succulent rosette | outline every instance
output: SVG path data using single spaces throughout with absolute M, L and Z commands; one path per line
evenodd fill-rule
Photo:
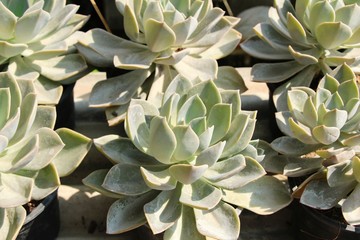
M 316 91 L 305 87 L 296 87 L 289 90 L 288 101 L 289 112 L 277 112 L 278 127 L 287 135 L 276 139 L 271 144 L 273 148 L 282 154 L 271 159 L 263 165 L 267 170 L 273 172 L 280 172 L 291 177 L 306 176 L 302 184 L 294 191 L 293 196 L 300 198 L 300 202 L 311 207 L 326 210 L 341 205 L 343 216 L 349 224 L 356 225 L 360 224 L 360 219 L 358 210 L 360 206 L 359 196 L 360 192 L 360 131 L 359 121 L 360 117 L 359 105 L 360 107 L 359 89 L 356 77 L 350 67 L 345 64 L 337 68 L 321 80 Z
M 87 137 L 68 129 L 62 128 L 55 131 L 53 129 L 55 122 L 56 112 L 54 107 L 38 105 L 33 83 L 25 80 L 16 80 L 9 72 L 1 72 L 0 77 L 0 235 L 2 239 L 15 239 L 26 217 L 26 210 L 21 206 L 33 200 L 41 200 L 56 190 L 60 184 L 59 177 L 68 175 L 79 165 L 90 147 L 91 141 Z
M 239 90 L 219 90 L 213 81 L 200 81 L 196 84 L 178 75 L 166 89 L 159 107 L 148 101 L 132 99 L 126 116 L 125 127 L 128 138 L 110 135 L 95 139 L 95 144 L 99 150 L 113 162 L 114 166 L 108 170 L 97 170 L 84 179 L 84 183 L 105 195 L 117 199 L 109 210 L 107 218 L 107 232 L 111 234 L 121 233 L 135 228 L 147 223 L 155 235 L 164 231 L 164 239 L 204 239 L 208 237 L 218 239 L 238 239 L 240 228 L 239 209 L 245 208 L 259 214 L 271 214 L 292 202 L 288 190 L 280 180 L 270 176 L 265 176 L 266 172 L 260 164 L 264 157 L 272 151 L 267 143 L 257 140 L 251 140 L 255 125 L 256 112 L 242 111 Z
M 66 5 L 66 0 L 37 0 L 33 1 L 23 0 L 1 0 L 0 3 L 1 20 L 0 25 L 1 30 L 0 37 L 0 66 L 9 71 L 19 79 L 34 81 L 39 103 L 46 104 L 55 104 L 58 102 L 62 92 L 61 84 L 66 84 L 73 83 L 78 77 L 84 73 L 87 66 L 84 58 L 78 54 L 74 45 L 77 41 L 79 32 L 77 32 L 85 23 L 89 17 L 77 14 L 78 6 L 71 4 Z
M 265 22 L 259 24 L 254 27 L 256 35 L 241 44 L 242 49 L 251 55 L 263 59 L 278 61 L 274 63 L 263 63 L 255 64 L 252 70 L 252 78 L 256 81 L 262 81 L 270 83 L 278 83 L 286 81 L 274 92 L 274 99 L 278 110 L 286 110 L 286 90 L 294 86 L 310 86 L 315 75 L 329 73 L 333 67 L 346 63 L 351 66 L 354 71 L 359 72 L 359 57 L 360 35 L 360 10 L 359 1 L 329 0 L 314 0 L 296 1 L 295 9 L 289 0 L 274 0 L 274 6 L 269 9 L 269 19 Z
M 124 110 L 117 108 L 122 105 L 128 105 L 131 97 L 144 93 L 151 99 L 158 97 L 158 94 L 164 91 L 171 80 L 178 74 L 192 80 L 199 78 L 203 80 L 214 79 L 218 77 L 218 67 L 216 59 L 229 55 L 238 45 L 242 35 L 233 28 L 239 22 L 238 18 L 226 16 L 221 8 L 213 7 L 212 0 L 167 0 L 163 1 L 157 0 L 116 0 L 116 5 L 123 17 L 124 29 L 128 39 L 119 37 L 100 29 L 93 29 L 87 32 L 77 45 L 78 49 L 90 64 L 99 67 L 114 67 L 122 69 L 135 70 L 131 73 L 112 78 L 96 86 L 93 90 L 93 95 L 90 99 L 91 106 L 108 107 L 113 107 L 108 115 L 108 119 L 117 111 L 116 115 L 124 114 Z M 108 88 L 114 88 L 114 82 L 121 82 L 116 84 L 117 96 L 124 95 L 129 95 L 126 101 L 110 103 L 97 98 Z

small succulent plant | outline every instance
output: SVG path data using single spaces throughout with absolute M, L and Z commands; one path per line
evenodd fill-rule
M 356 77 L 350 67 L 345 64 L 338 67 L 330 74 L 325 75 L 320 82 L 316 91 L 306 87 L 295 87 L 290 90 L 288 96 L 288 102 L 289 112 L 277 112 L 278 127 L 287 135 L 276 139 L 271 144 L 273 148 L 283 155 L 273 158 L 265 164 L 266 170 L 274 172 L 281 172 L 291 177 L 306 176 L 304 181 L 292 195 L 300 198 L 300 202 L 311 207 L 319 209 L 329 209 L 341 203 L 343 215 L 347 222 L 354 225 L 360 224 L 360 216 L 358 210 L 360 206 L 359 196 L 360 192 L 360 126 L 359 122 L 360 116 L 359 105 L 360 107 L 359 89 Z
M 0 66 L 3 70 L 7 70 L 20 79 L 34 81 L 39 103 L 44 104 L 55 104 L 58 102 L 62 92 L 61 84 L 66 84 L 73 83 L 80 75 L 85 73 L 87 66 L 83 57 L 77 53 L 74 45 L 77 40 L 77 32 L 84 24 L 87 20 L 87 16 L 75 14 L 79 6 L 71 4 L 66 5 L 66 0 L 0 0 L 1 21 L 0 26 L 1 31 L 0 36 Z
M 68 175 L 79 165 L 89 149 L 91 142 L 88 138 L 72 130 L 63 128 L 54 131 L 56 112 L 53 106 L 38 105 L 33 83 L 26 80 L 17 80 L 8 72 L 1 72 L 0 77 L 0 192 L 0 233 L 1 239 L 15 239 L 26 217 L 26 210 L 21 206 L 33 200 L 41 200 L 57 189 L 60 183 L 59 177 Z
M 164 231 L 164 239 L 237 239 L 240 231 L 239 209 L 245 208 L 259 214 L 270 214 L 288 205 L 291 200 L 288 190 L 283 183 L 274 177 L 268 176 L 260 163 L 271 150 L 265 142 L 257 140 L 251 140 L 255 125 L 255 112 L 242 111 L 239 90 L 222 90 L 216 87 L 214 81 L 199 81 L 196 85 L 179 74 L 170 84 L 164 93 L 161 104 L 157 106 L 145 100 L 133 99 L 128 109 L 125 122 L 125 127 L 128 137 L 109 135 L 94 140 L 96 147 L 115 164 L 111 169 L 97 170 L 83 180 L 85 184 L 105 195 L 117 199 L 109 210 L 107 218 L 107 233 L 114 234 L 125 232 L 147 223 L 155 235 Z
M 199 78 L 203 80 L 218 78 L 218 66 L 216 60 L 230 54 L 240 42 L 241 34 L 233 28 L 238 22 L 239 18 L 224 16 L 224 10 L 214 7 L 211 0 L 150 0 L 136 1 L 116 0 L 116 6 L 124 18 L 124 29 L 129 40 L 119 37 L 100 29 L 93 29 L 87 32 L 84 38 L 80 40 L 77 46 L 79 50 L 89 63 L 97 67 L 114 67 L 134 71 L 127 74 L 112 78 L 95 87 L 90 102 L 91 106 L 112 107 L 109 111 L 108 118 L 123 115 L 130 101 L 131 97 L 146 94 L 148 100 L 156 98 L 164 91 L 171 80 L 178 74 L 192 80 Z M 119 98 L 109 103 L 107 96 Z M 108 89 L 113 89 L 112 93 L 108 95 Z M 119 82 L 114 87 L 115 82 Z
M 286 81 L 274 92 L 274 100 L 277 107 L 281 111 L 286 109 L 286 90 L 294 86 L 310 86 L 315 75 L 329 73 L 333 67 L 346 63 L 350 66 L 357 72 L 359 71 L 359 63 L 358 59 L 360 42 L 360 7 L 358 1 L 331 0 L 312 0 L 296 1 L 295 9 L 289 0 L 274 0 L 274 6 L 269 9 L 269 17 L 268 21 L 258 24 L 253 28 L 257 35 L 240 44 L 243 50 L 253 56 L 263 59 L 274 60 L 278 62 L 274 63 L 256 63 L 252 69 L 252 78 L 256 81 L 264 81 L 270 83 L 278 83 Z

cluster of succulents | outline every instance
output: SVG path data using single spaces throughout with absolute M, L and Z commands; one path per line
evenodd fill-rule
M 326 210 L 337 206 L 341 201 L 343 216 L 349 224 L 356 225 L 360 224 L 358 209 L 360 205 L 359 197 L 360 191 L 360 157 L 359 153 L 360 139 L 360 126 L 359 122 L 360 116 L 359 106 L 360 108 L 359 88 L 355 75 L 349 66 L 345 64 L 338 67 L 332 72 L 322 78 L 316 91 L 306 87 L 293 87 L 288 94 L 288 105 L 289 111 L 277 112 L 278 125 L 285 135 L 276 139 L 271 143 L 273 148 L 282 154 L 268 161 L 265 165 L 269 171 L 281 172 L 290 177 L 306 176 L 306 180 L 294 191 L 293 195 L 300 198 L 300 202 L 313 208 Z
M 90 148 L 91 141 L 86 137 L 72 130 L 64 128 L 53 130 L 56 117 L 55 107 L 51 106 L 38 105 L 33 82 L 18 80 L 9 72 L 1 72 L 0 77 L 0 101 L 1 105 L 0 124 L 0 221 L 0 231 L 2 239 L 15 239 L 27 213 L 22 206 L 32 200 L 39 200 L 43 199 L 57 189 L 60 184 L 59 178 L 70 174 L 80 163 Z
M 59 101 L 62 91 L 61 84 L 69 84 L 75 82 L 79 76 L 86 73 L 87 65 L 84 58 L 79 54 L 74 46 L 80 33 L 76 32 L 87 22 L 88 17 L 76 13 L 79 7 L 72 4 L 66 5 L 66 0 L 37 0 L 33 1 L 21 0 L 0 0 L 1 21 L 0 26 L 1 30 L 0 37 L 0 69 L 9 71 L 19 79 L 31 81 L 35 82 L 36 91 L 39 95 L 38 100 L 40 104 L 55 104 Z
M 360 7 L 356 1 L 332 0 L 316 0 L 296 1 L 295 9 L 289 0 L 274 0 L 274 6 L 269 9 L 269 18 L 266 22 L 260 23 L 253 28 L 257 34 L 241 44 L 243 50 L 253 56 L 259 58 L 278 61 L 271 63 L 259 63 L 254 65 L 252 69 L 252 78 L 256 81 L 263 81 L 269 83 L 281 83 L 285 81 L 281 86 L 276 89 L 274 96 L 274 101 L 278 110 L 282 110 L 286 109 L 286 95 L 287 90 L 294 86 L 310 86 L 314 78 L 318 73 L 323 74 L 329 73 L 333 67 L 346 63 L 355 71 L 359 72 L 359 63 L 358 59 L 360 42 L 359 32 L 360 20 Z
M 180 74 L 191 80 L 200 79 L 205 80 L 218 78 L 218 66 L 216 60 L 230 54 L 240 42 L 241 34 L 233 28 L 239 22 L 239 18 L 225 16 L 223 10 L 214 6 L 211 0 L 200 1 L 196 0 L 170 0 L 160 1 L 154 0 L 134 1 L 116 0 L 116 6 L 124 18 L 124 29 L 128 39 L 119 37 L 100 29 L 93 29 L 87 32 L 84 38 L 79 41 L 77 47 L 89 63 L 97 67 L 114 67 L 134 71 L 127 74 L 109 79 L 94 87 L 90 101 L 91 106 L 107 107 L 108 118 L 116 122 L 122 121 L 131 98 L 144 96 L 149 100 L 160 101 L 159 95 L 164 91 L 173 77 Z M 116 92 L 105 94 L 114 98 L 104 97 L 104 92 L 109 92 L 109 89 L 114 89 L 113 84 L 117 85 Z M 121 116 L 120 121 L 115 118 Z
M 148 101 L 133 99 L 128 109 L 125 122 L 125 129 L 128 137 L 109 135 L 94 140 L 96 147 L 115 164 L 111 169 L 95 171 L 82 181 L 86 184 L 105 195 L 117 199 L 109 210 L 107 220 L 107 232 L 113 234 L 124 232 L 148 223 L 154 234 L 164 232 L 164 239 L 204 239 L 208 237 L 218 239 L 235 239 L 239 236 L 240 228 L 239 212 L 236 208 L 246 208 L 256 213 L 265 215 L 270 214 L 288 205 L 292 201 L 289 192 L 283 183 L 274 177 L 268 176 L 260 163 L 271 150 L 265 142 L 251 140 L 255 126 L 256 112 L 242 111 L 239 90 L 222 90 L 216 87 L 214 81 L 200 81 L 196 85 L 179 74 L 170 84 L 164 93 L 161 104 L 157 106 Z M 219 221 L 223 226 L 218 228 Z M 267 198 L 262 196 L 266 192 Z

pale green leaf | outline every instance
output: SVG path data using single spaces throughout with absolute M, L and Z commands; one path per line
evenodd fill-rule
M 130 72 L 129 72 L 122 75 L 106 79 L 107 80 L 100 81 L 95 84 L 91 92 L 90 98 L 89 100 L 90 106 L 97 107 L 104 107 L 122 105 L 130 102 L 131 98 L 135 95 L 139 88 L 151 74 L 151 71 L 147 70 L 135 70 Z
M 1 17 L 0 25 L 0 29 L 2 29 L 0 33 L 0 38 L 3 39 L 9 39 L 13 37 L 14 32 L 17 19 L 17 18 L 11 10 L 4 6 L 3 2 L 0 2 L 0 19 Z
M 40 72 L 40 74 L 54 81 L 60 81 L 72 77 L 86 69 L 87 67 L 85 60 L 80 54 L 67 54 L 69 55 L 60 56 L 45 60 L 32 60 L 26 59 L 26 62 L 36 70 Z
M 146 184 L 141 174 L 140 167 L 126 164 L 116 164 L 109 170 L 103 182 L 102 186 L 109 191 L 124 195 L 130 196 L 134 196 L 143 194 L 148 192 L 151 190 Z
M 272 214 L 287 206 L 291 203 L 292 199 L 289 191 L 284 183 L 274 177 L 264 176 L 252 182 L 251 182 L 244 186 L 233 191 L 224 190 L 224 195 L 223 200 L 230 203 L 244 208 L 261 215 L 267 215 Z
M 2 188 L 0 198 L 0 208 L 7 208 L 20 206 L 29 202 L 31 198 L 31 194 L 34 182 L 34 180 L 30 178 L 21 176 L 20 175 L 0 173 L 0 177 L 1 187 Z
M 238 173 L 245 168 L 246 164 L 244 155 L 239 154 L 234 156 L 227 159 L 225 159 L 216 163 L 207 170 L 204 174 L 204 178 L 208 179 L 209 181 L 214 182 L 226 179 Z
M 2 153 L 2 155 L 0 158 L 0 170 L 5 173 L 8 172 L 13 172 L 17 171 L 21 169 L 32 161 L 33 161 L 38 151 L 39 137 L 36 135 L 29 139 L 24 139 L 16 144 L 10 147 L 6 150 L 6 154 Z
M 353 191 L 345 200 L 342 206 L 342 212 L 344 217 L 347 222 L 348 223 L 352 225 L 356 225 L 360 224 L 360 217 L 359 219 L 360 213 L 360 208 L 358 199 L 360 198 L 360 186 L 358 183 L 357 185 Z
M 287 15 L 287 26 L 289 33 L 293 40 L 294 40 L 297 42 L 303 43 L 307 43 L 306 32 L 305 30 L 299 21 L 293 14 L 289 12 Z
M 179 125 L 181 126 L 176 126 L 172 129 L 174 134 L 175 134 L 176 140 L 176 148 L 173 157 L 177 161 L 186 160 L 192 157 L 198 149 L 200 142 L 200 141 L 197 135 L 192 129 L 191 127 L 187 126 L 183 126 Z
M 1 224 L 0 229 L 0 236 L 4 237 L 4 239 L 9 240 L 15 240 L 18 235 L 22 226 L 23 226 L 26 216 L 26 210 L 21 206 L 16 206 L 18 207 L 10 208 L 0 208 L 0 220 Z
M 37 131 L 38 140 L 39 138 L 36 148 L 37 146 L 37 152 L 33 160 L 23 167 L 23 169 L 28 170 L 33 170 L 31 171 L 39 170 L 47 166 L 50 162 L 54 160 L 55 156 L 63 149 L 64 145 L 63 141 L 61 139 L 56 132 L 51 129 L 47 128 L 42 128 Z M 63 158 L 62 161 L 64 162 Z
M 53 192 L 60 186 L 60 181 L 59 176 L 54 165 L 50 164 L 40 170 L 37 175 L 35 179 L 33 188 L 32 193 L 32 199 L 37 200 L 41 200 L 52 193 Z
M 192 184 L 201 178 L 204 174 L 208 168 L 208 167 L 209 166 L 205 165 L 194 166 L 190 164 L 175 164 L 177 165 L 173 165 L 169 168 L 169 172 L 171 175 L 173 177 L 180 182 L 184 184 Z
M 212 209 L 208 210 L 204 210 L 194 209 L 195 216 L 196 220 L 196 226 L 198 231 L 205 236 L 217 239 L 238 239 L 240 232 L 240 220 L 238 214 L 234 208 L 230 205 L 223 202 L 221 202 Z
M 157 160 L 150 156 L 138 150 L 130 139 L 121 137 L 117 135 L 107 135 L 96 139 L 94 139 L 94 143 L 97 149 L 114 163 L 124 163 L 132 165 L 143 166 L 152 166 L 161 164 Z
M 153 200 L 156 196 L 158 192 L 152 191 L 138 196 L 129 197 L 120 199 L 113 203 L 109 209 L 107 216 L 106 231 L 109 234 L 117 234 L 125 232 L 136 228 L 146 223 L 146 218 L 143 209 L 144 205 L 149 202 Z
M 360 181 L 360 158 L 356 156 L 354 156 L 352 160 L 353 173 L 355 178 L 359 183 Z
M 123 11 L 124 21 L 124 29 L 126 34 L 131 40 L 136 42 L 139 36 L 139 26 L 134 12 L 133 9 L 130 8 L 129 5 L 125 5 L 124 12 Z
M 307 184 L 304 191 L 301 196 L 300 203 L 304 204 L 313 208 L 321 209 L 325 210 L 334 207 L 340 200 L 344 198 L 353 190 L 354 186 L 354 182 L 336 187 L 330 187 L 325 179 L 320 180 L 313 180 Z
M 167 230 L 165 232 L 164 236 L 164 240 L 180 240 L 184 239 L 201 240 L 206 240 L 205 236 L 201 235 L 198 231 L 196 227 L 194 212 L 192 208 L 185 205 L 183 205 L 181 214 L 179 218 L 174 224 L 174 225 Z
M 147 185 L 151 188 L 156 190 L 167 191 L 174 189 L 175 189 L 176 185 L 177 185 L 177 181 L 175 177 L 171 176 L 169 169 L 162 170 L 154 169 L 148 168 L 150 169 L 148 169 L 144 167 L 140 167 L 140 170 L 144 180 Z
M 356 179 L 355 178 L 353 174 L 353 168 L 352 163 L 350 159 L 344 161 L 327 167 L 328 171 L 327 172 L 327 181 L 330 187 L 335 187 L 348 184 L 352 182 Z
M 112 192 L 102 187 L 104 180 L 108 171 L 108 169 L 98 169 L 100 170 L 96 170 L 83 179 L 82 182 L 85 185 L 95 190 L 103 195 L 107 197 L 116 198 L 120 198 L 124 197 L 123 195 Z
M 290 78 L 291 77 L 302 70 L 306 67 L 306 65 L 302 65 L 298 63 L 295 61 L 287 61 L 289 62 L 273 63 L 258 63 L 253 66 L 251 72 L 251 77 L 253 81 L 265 82 L 274 83 L 280 82 Z
M 73 172 L 80 164 L 90 149 L 92 143 L 90 139 L 87 137 L 70 129 L 61 128 L 56 130 L 56 133 L 60 136 L 61 140 L 65 145 L 63 149 L 56 156 L 52 161 L 54 164 L 58 172 L 60 177 L 66 176 Z
M 17 20 L 14 33 L 15 37 L 15 42 L 24 43 L 26 43 L 31 42 L 32 38 L 34 38 L 50 20 L 50 14 L 40 9 L 34 11 L 26 13 L 21 17 Z
M 180 74 L 191 81 L 195 80 L 197 78 L 201 78 L 199 79 L 204 80 L 215 79 L 217 75 L 218 67 L 216 60 L 213 59 L 199 58 L 188 55 L 181 60 L 181 61 L 177 63 L 173 66 L 179 74 Z M 206 69 L 206 71 L 202 70 Z
M 160 52 L 170 48 L 175 42 L 176 37 L 175 34 L 172 30 L 166 23 L 158 21 L 154 19 L 150 19 L 145 21 L 145 39 L 147 44 L 149 48 L 152 52 Z
M 223 189 L 233 190 L 241 187 L 265 175 L 266 173 L 262 166 L 255 160 L 248 157 L 245 157 L 246 166 L 240 171 L 236 174 L 232 175 L 225 179 L 217 181 L 212 181 L 212 184 Z
M 182 206 L 179 202 L 180 193 L 180 187 L 172 191 L 162 191 L 153 201 L 149 202 L 144 205 L 144 212 L 148 223 L 153 233 L 156 234 L 160 233 L 166 230 L 172 226 L 179 218 L 181 214 L 182 210 Z
M 150 131 L 148 126 L 147 125 L 145 117 L 143 108 L 139 105 L 133 105 L 128 108 L 128 110 L 126 116 L 125 125 L 125 129 L 127 134 L 134 144 L 138 149 L 144 152 L 146 152 L 149 147 L 150 142 Z
M 181 107 L 178 112 L 177 118 L 177 122 L 180 123 L 182 122 L 189 123 L 194 119 L 201 118 L 199 117 L 204 117 L 206 114 L 206 106 L 202 100 L 198 95 L 195 95 L 186 100 L 186 101 Z
M 207 165 L 210 167 L 214 165 L 217 162 L 221 155 L 225 145 L 225 142 L 219 142 L 205 149 L 199 153 L 196 159 L 196 163 L 194 163 L 198 166 L 203 165 Z
M 184 185 L 183 186 L 181 191 L 181 195 L 179 201 L 184 204 L 191 207 L 196 208 L 207 210 L 214 208 L 221 200 L 222 196 L 222 191 L 217 188 L 202 180 L 198 180 L 192 184 Z
M 329 1 L 318 1 L 312 5 L 310 9 L 309 15 L 309 19 L 310 29 L 314 32 L 316 31 L 318 26 L 323 23 L 330 23 L 335 21 L 335 12 Z M 327 35 L 330 36 L 332 35 Z
M 220 104 L 215 104 L 211 109 L 209 113 L 208 112 L 207 125 L 209 127 L 214 126 L 214 130 L 210 144 L 213 144 L 221 140 L 227 133 L 230 128 L 232 116 L 231 105 L 229 104 L 218 103 Z
M 328 127 L 324 125 L 320 125 L 312 129 L 312 133 L 315 139 L 321 143 L 328 145 L 335 142 L 339 137 L 340 136 L 340 132 L 339 128 L 335 127 Z
M 316 30 L 315 34 L 318 41 L 321 45 L 323 47 L 326 49 L 331 49 L 338 48 L 351 37 L 352 33 L 352 30 L 346 25 L 340 22 L 327 22 L 320 24 L 316 29 Z
M 147 153 L 155 158 L 159 161 L 165 164 L 169 164 L 172 160 L 172 157 L 175 151 L 177 144 L 176 136 L 168 124 L 165 118 L 157 116 L 154 116 L 150 123 L 149 140 L 149 147 Z

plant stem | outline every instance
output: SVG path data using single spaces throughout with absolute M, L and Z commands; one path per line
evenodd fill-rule
M 105 28 L 110 34 L 111 32 L 111 30 L 107 22 L 101 12 L 97 5 L 95 0 L 90 0 L 91 3 L 96 12 Z
M 230 16 L 234 16 L 233 12 L 227 0 L 222 0 L 225 7 L 227 11 Z

